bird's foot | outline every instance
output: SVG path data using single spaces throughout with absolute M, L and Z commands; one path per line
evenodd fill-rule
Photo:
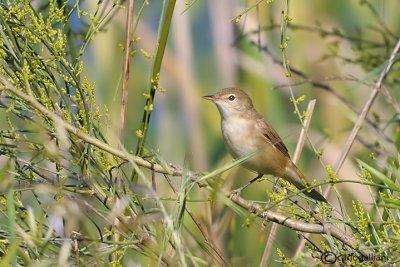
M 272 189 L 274 193 L 278 193 L 279 192 L 279 188 L 278 183 L 279 179 L 278 177 L 274 177 L 274 181 L 273 184 Z
M 240 194 L 242 190 L 242 188 L 237 188 L 239 189 L 235 189 L 230 192 L 229 197 L 231 199 L 234 197 L 240 196 Z
M 239 196 L 242 190 L 249 186 L 250 185 L 254 182 L 258 180 L 262 180 L 259 178 L 262 178 L 263 174 L 258 174 L 257 177 L 254 178 L 250 181 L 237 189 L 233 190 L 230 194 L 231 197 L 229 198 L 232 198 L 232 196 Z

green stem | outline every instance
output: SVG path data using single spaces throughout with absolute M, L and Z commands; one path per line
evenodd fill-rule
M 281 31 L 280 48 L 282 52 L 282 57 L 283 65 L 285 72 L 285 76 L 287 77 L 291 77 L 291 73 L 286 54 L 286 49 L 288 41 L 288 38 L 286 34 L 286 30 L 288 26 L 289 20 L 290 22 L 289 11 L 289 0 L 286 0 L 284 4 L 284 9 L 282 10 L 281 19 Z
M 141 125 L 141 131 L 142 135 L 138 139 L 138 144 L 137 148 L 136 155 L 142 155 L 145 142 L 148 130 L 148 126 L 150 119 L 151 112 L 151 108 L 150 108 L 153 104 L 154 99 L 157 87 L 158 87 L 159 75 L 168 37 L 176 0 L 170 0 L 167 7 L 166 16 L 162 25 L 161 33 L 155 58 L 152 71 L 151 80 L 149 84 L 150 90 L 149 98 L 147 99 Z

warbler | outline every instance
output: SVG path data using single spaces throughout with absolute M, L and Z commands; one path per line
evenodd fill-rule
M 253 179 L 250 183 L 265 175 L 271 174 L 276 177 L 280 177 L 291 183 L 299 189 L 303 189 L 309 186 L 304 175 L 292 161 L 287 148 L 278 134 L 274 129 L 254 107 L 251 98 L 243 90 L 235 88 L 225 88 L 212 95 L 202 97 L 215 103 L 221 115 L 221 125 L 222 133 L 227 148 L 231 155 L 235 158 L 243 157 L 257 151 L 253 156 L 243 163 L 245 167 L 258 173 L 257 177 Z M 328 202 L 317 190 L 313 189 L 311 191 L 305 190 L 304 194 L 318 201 Z

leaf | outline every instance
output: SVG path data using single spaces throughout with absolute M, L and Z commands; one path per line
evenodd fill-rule
M 396 199 L 384 197 L 382 197 L 382 200 L 387 203 L 391 206 L 395 206 L 396 208 L 400 208 L 400 199 Z
M 0 262 L 0 266 L 10 266 L 11 263 L 15 263 L 12 265 L 16 266 L 16 263 L 17 251 L 19 247 L 21 240 L 19 239 L 17 239 L 11 243 L 11 245 L 4 255 L 3 255 L 1 260 Z
M 362 167 L 366 169 L 368 171 L 375 177 L 379 179 L 381 181 L 392 190 L 400 192 L 400 187 L 393 181 L 383 173 L 364 162 L 358 159 L 357 160 L 358 164 Z
M 259 150 L 257 150 L 245 156 L 238 158 L 231 162 L 225 165 L 221 168 L 213 171 L 208 174 L 204 175 L 204 176 L 197 180 L 197 182 L 201 182 L 216 176 L 238 165 L 239 165 L 253 157 L 255 154 L 259 152 Z
M 14 199 L 14 189 L 13 191 L 12 189 L 8 191 L 7 196 L 7 207 L 8 211 L 7 215 L 8 215 L 9 240 L 12 244 L 4 260 L 6 262 L 8 261 L 12 263 L 13 266 L 15 266 L 17 261 L 17 256 L 14 249 L 14 246 L 19 247 L 18 245 L 20 241 L 19 242 L 16 238 L 16 213 Z M 0 266 L 7 266 L 7 264 L 3 265 Z

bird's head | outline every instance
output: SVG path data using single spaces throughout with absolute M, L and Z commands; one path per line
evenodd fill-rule
M 241 117 L 245 116 L 248 111 L 253 109 L 253 104 L 251 98 L 243 90 L 235 88 L 225 88 L 212 95 L 203 96 L 203 98 L 214 102 L 217 106 L 223 118 L 227 118 L 233 116 L 237 116 Z

